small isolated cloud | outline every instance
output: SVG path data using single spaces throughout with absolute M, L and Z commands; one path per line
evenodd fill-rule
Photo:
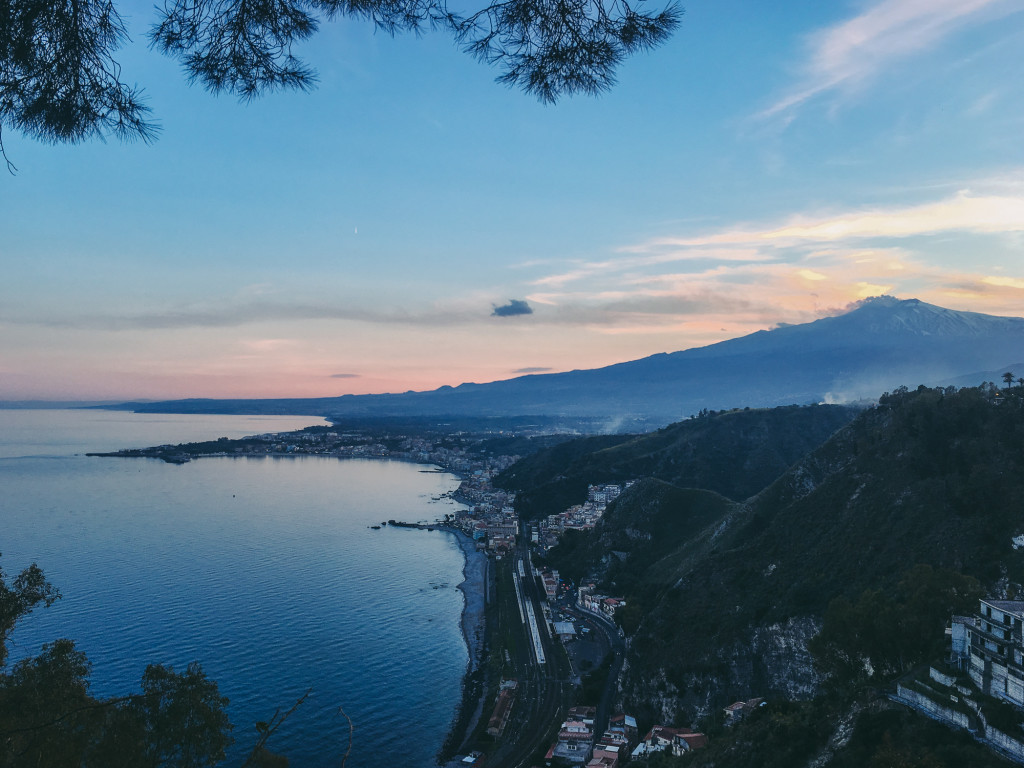
M 492 316 L 503 317 L 526 315 L 532 314 L 534 310 L 530 306 L 527 301 L 522 300 L 512 299 L 507 304 L 500 306 L 494 306 Z
M 541 373 L 553 371 L 555 369 L 548 367 L 525 367 L 523 368 L 515 369 L 512 373 L 520 374 L 524 374 Z
M 360 374 L 348 373 L 339 373 L 330 375 L 330 378 L 339 379 L 351 379 L 360 378 Z

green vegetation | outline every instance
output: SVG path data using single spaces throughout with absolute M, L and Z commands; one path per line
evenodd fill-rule
M 613 658 L 610 653 L 600 665 L 584 674 L 582 684 L 576 698 L 579 705 L 588 706 L 598 706 L 602 696 L 612 664 Z
M 973 768 L 1006 768 L 1013 764 L 975 742 L 967 732 L 956 731 L 903 708 L 893 706 L 875 708 L 859 714 L 849 744 L 833 758 L 829 768 L 885 768 L 892 766 L 911 768 L 959 768 L 964 765 Z
M 585 500 L 587 484 L 620 482 L 650 476 L 680 487 L 708 489 L 734 500 L 743 500 L 765 488 L 794 463 L 855 417 L 857 409 L 841 406 L 788 406 L 769 409 L 732 410 L 676 423 L 652 433 L 635 436 L 604 436 L 575 440 L 540 452 L 519 462 L 494 480 L 497 486 L 519 491 L 516 508 L 522 516 L 532 519 L 554 513 Z
M 1012 764 L 975 741 L 966 732 L 956 731 L 897 705 L 879 701 L 862 710 L 844 711 L 834 702 L 820 700 L 813 702 L 778 702 L 758 710 L 737 726 L 716 733 L 706 749 L 665 765 L 711 768 L 718 765 L 733 768 L 787 768 L 807 764 L 818 755 L 826 755 L 829 768 L 1005 768 Z M 840 718 L 851 718 L 849 742 L 831 749 L 829 743 Z
M 567 535 L 548 559 L 572 579 L 598 570 L 602 589 L 625 596 L 628 605 L 616 618 L 631 636 L 630 662 L 620 684 L 626 704 L 641 720 L 662 719 L 660 700 L 676 703 L 676 722 L 686 722 L 738 699 L 767 695 L 771 704 L 737 727 L 718 730 L 707 753 L 682 759 L 694 765 L 766 766 L 800 765 L 830 749 L 822 765 L 1002 765 L 985 747 L 887 703 L 878 694 L 903 674 L 943 658 L 943 628 L 952 613 L 970 613 L 983 593 L 1022 594 L 1024 552 L 1011 549 L 1010 540 L 1024 527 L 1024 452 L 1024 385 L 1005 388 L 895 390 L 806 455 L 760 493 L 741 504 L 706 491 L 687 490 L 663 480 L 642 480 L 615 502 L 592 533 Z M 632 445 L 628 442 L 577 457 L 573 465 L 543 469 L 544 451 L 509 470 L 563 484 L 581 466 L 610 466 L 605 457 Z M 637 476 L 673 465 L 678 476 L 691 476 L 709 459 L 668 450 L 632 467 Z M 986 700 L 984 709 L 1015 733 L 1020 713 Z M 845 747 L 828 746 L 842 717 L 854 734 Z M 693 420 L 698 427 L 744 414 L 734 413 Z M 618 478 L 598 475 L 593 482 Z
M 6 667 L 7 640 L 14 627 L 36 607 L 51 605 L 60 594 L 34 563 L 9 582 L 0 569 L 0 768 L 66 768 L 70 766 L 109 768 L 201 768 L 220 764 L 233 740 L 226 710 L 228 701 L 195 662 L 182 673 L 161 665 L 148 665 L 142 677 L 139 693 L 100 699 L 89 694 L 90 661 L 66 638 L 44 645 L 40 654 Z M 261 736 L 246 766 L 287 766 L 287 760 L 271 754 L 262 745 L 282 719 L 277 717 L 272 724 L 257 723 Z
M 983 592 L 977 579 L 952 571 L 920 564 L 906 573 L 893 590 L 866 589 L 854 603 L 842 595 L 831 601 L 824 615 L 822 630 L 810 643 L 810 648 L 820 666 L 834 683 L 846 683 L 871 677 L 885 679 L 898 675 L 923 662 L 941 657 L 944 649 L 943 629 L 951 615 L 969 613 L 975 609 Z
M 662 543 L 643 543 L 648 549 L 625 579 L 612 564 L 607 575 L 631 604 L 646 608 L 634 638 L 630 685 L 639 698 L 647 688 L 643 679 L 657 679 L 661 669 L 685 700 L 702 702 L 711 688 L 715 705 L 769 690 L 781 667 L 800 668 L 808 685 L 815 674 L 806 655 L 765 660 L 751 645 L 762 627 L 778 634 L 792 618 L 821 622 L 831 601 L 841 598 L 854 608 L 866 590 L 882 593 L 861 606 L 869 614 L 871 600 L 913 600 L 893 594 L 914 564 L 931 566 L 935 579 L 948 570 L 990 585 L 1004 572 L 1012 582 L 1021 582 L 1023 553 L 1010 549 L 1010 538 L 1020 531 L 1019 511 L 1024 501 L 1024 457 L 1018 448 L 1024 438 L 1024 411 L 1008 400 L 999 405 L 988 390 L 922 390 L 889 394 L 744 506 L 722 507 L 720 518 L 709 513 L 699 525 L 648 525 L 632 521 L 669 520 L 673 509 L 681 522 L 695 503 L 670 486 L 649 484 L 637 494 L 624 494 L 609 511 L 606 528 L 593 540 L 601 547 L 591 560 L 607 555 L 637 530 Z M 649 509 L 665 508 L 664 518 L 652 517 Z M 884 657 L 899 665 L 899 649 Z

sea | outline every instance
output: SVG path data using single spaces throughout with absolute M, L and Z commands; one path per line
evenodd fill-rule
M 433 766 L 459 702 L 468 656 L 461 630 L 463 556 L 452 534 L 375 526 L 387 520 L 430 521 L 456 509 L 446 493 L 457 488 L 458 478 L 427 466 L 397 461 L 319 457 L 202 458 L 179 466 L 153 459 L 86 457 L 85 453 L 291 430 L 324 421 L 314 417 L 152 415 L 100 410 L 0 410 L 0 564 L 9 582 L 23 567 L 36 562 L 63 594 L 59 601 L 24 618 L 9 638 L 9 664 L 38 653 L 43 643 L 70 637 L 91 662 L 91 692 L 98 697 L 135 693 L 146 665 L 158 662 L 181 671 L 196 660 L 228 699 L 235 742 L 226 765 L 243 763 L 256 738 L 255 723 L 288 711 L 308 689 L 311 693 L 268 743 L 270 750 L 288 757 L 293 768 L 337 767 L 352 743 L 347 766 Z

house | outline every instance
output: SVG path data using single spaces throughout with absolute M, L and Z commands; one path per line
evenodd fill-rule
M 707 745 L 707 738 L 705 734 L 698 732 L 687 731 L 689 732 L 680 732 L 675 735 L 672 746 L 672 751 L 674 755 L 679 756 L 692 750 L 702 748 Z
M 590 756 L 593 733 L 588 729 L 575 727 L 567 720 L 560 730 L 555 742 L 546 755 L 546 760 L 555 760 L 566 764 L 584 765 Z
M 595 746 L 590 761 L 586 764 L 586 768 L 618 768 L 620 761 L 620 748 L 617 746 Z
M 598 740 L 595 746 L 595 750 L 599 747 L 616 748 L 616 752 L 624 757 L 630 754 L 638 743 L 638 734 L 636 721 L 633 717 L 619 712 L 611 717 L 607 728 L 604 733 Z
M 489 536 L 488 547 L 491 551 L 499 552 L 509 552 L 515 547 L 515 538 L 511 536 L 497 534 Z
M 569 709 L 566 720 L 562 725 L 556 740 L 545 756 L 546 760 L 573 765 L 585 765 L 591 756 L 591 751 L 594 735 L 593 731 L 596 708 L 592 707 L 576 706 Z
M 618 609 L 626 605 L 625 598 L 607 597 L 601 601 L 601 608 L 606 615 L 610 617 L 613 617 Z
M 578 601 L 582 603 L 593 594 L 597 586 L 595 581 L 591 580 L 585 580 L 578 586 Z
M 546 595 L 549 601 L 557 598 L 559 581 L 559 574 L 557 570 L 551 570 L 545 569 L 541 571 L 541 575 Z
M 725 719 L 725 725 L 733 725 L 741 720 L 760 706 L 764 704 L 764 698 L 756 698 L 746 701 L 738 701 L 730 705 L 724 709 Z
M 648 733 L 632 753 L 633 758 L 644 758 L 656 752 L 669 752 L 675 756 L 680 756 L 694 749 L 706 746 L 707 740 L 704 734 L 684 728 L 675 728 L 659 725 L 655 725 Z

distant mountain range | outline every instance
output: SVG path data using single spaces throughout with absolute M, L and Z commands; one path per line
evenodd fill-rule
M 804 324 L 789 325 L 702 347 L 653 356 L 596 369 L 534 375 L 483 384 L 469 383 L 429 391 L 303 399 L 223 400 L 198 399 L 124 404 L 120 407 L 142 412 L 303 414 L 331 416 L 524 416 L 595 417 L 605 419 L 607 431 L 662 425 L 683 419 L 702 410 L 870 400 L 901 385 L 978 384 L 985 380 L 999 381 L 999 373 L 1024 357 L 1024 318 L 994 316 L 946 309 L 914 299 L 900 300 L 887 296 L 866 300 L 849 312 Z

